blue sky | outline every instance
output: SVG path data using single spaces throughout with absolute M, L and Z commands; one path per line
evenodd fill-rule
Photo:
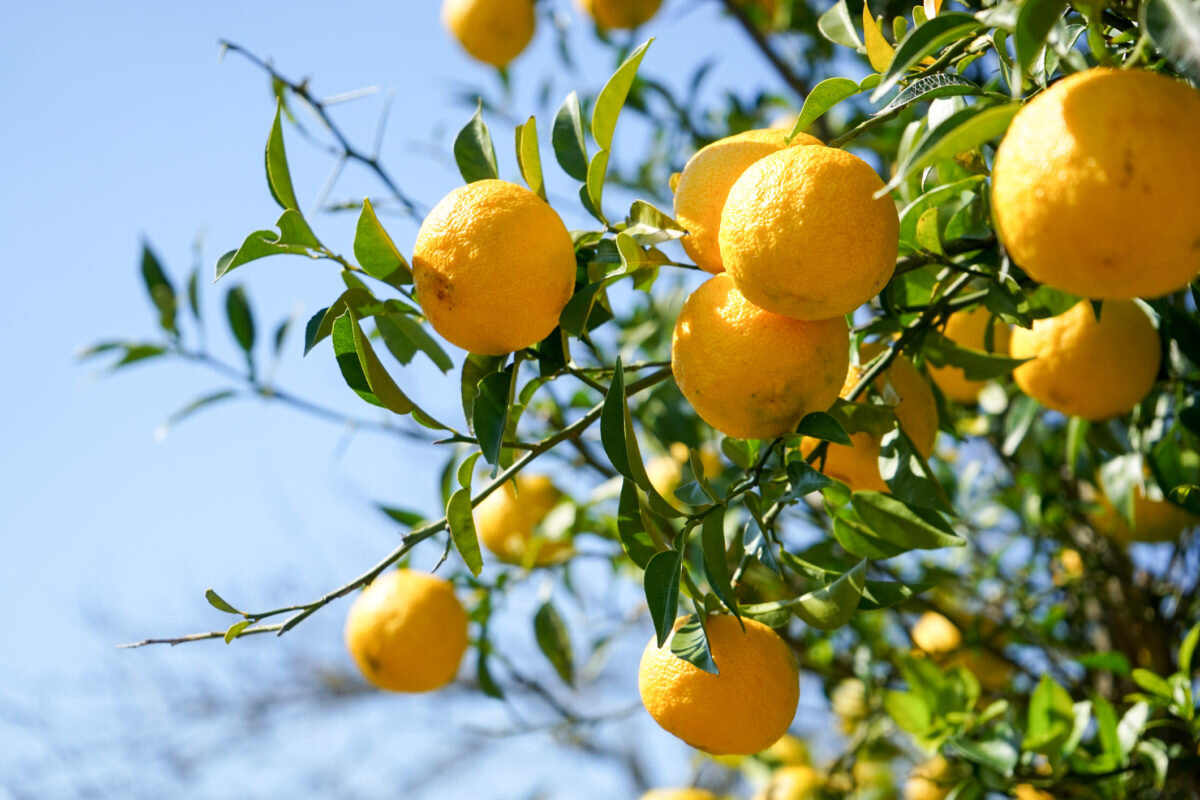
M 131 652 L 114 651 L 116 641 L 210 629 L 228 622 L 202 601 L 210 585 L 244 608 L 307 600 L 357 574 L 395 544 L 395 530 L 368 506 L 373 498 L 434 512 L 436 476 L 424 451 L 364 433 L 345 441 L 344 429 L 252 400 L 227 404 L 188 421 L 157 443 L 153 433 L 163 419 L 194 397 L 229 385 L 215 374 L 184 364 L 136 368 L 97 381 L 98 364 L 77 365 L 76 350 L 98 339 L 152 337 L 155 325 L 136 270 L 141 239 L 150 241 L 179 286 L 192 264 L 192 242 L 201 235 L 205 277 L 217 255 L 278 216 L 262 175 L 262 150 L 273 111 L 266 79 L 236 55 L 219 64 L 217 39 L 225 37 L 269 58 L 289 76 L 308 76 L 320 97 L 376 85 L 379 93 L 336 108 L 336 118 L 357 142 L 369 143 L 386 94 L 396 93 L 382 156 L 405 190 L 427 206 L 462 181 L 449 158 L 452 137 L 471 111 L 459 98 L 477 85 L 498 96 L 496 75 L 465 57 L 439 26 L 436 2 L 3 4 L 0 20 L 7 42 L 0 52 L 4 107 L 0 129 L 6 168 L 0 202 L 9 301 L 0 321 L 8 345 L 6 390 L 0 393 L 0 602 L 8 611 L 0 681 L 0 773 L 69 761 L 41 796 L 63 793 L 81 769 L 97 781 L 152 779 L 118 754 L 83 767 L 63 754 L 97 736 L 176 729 L 185 724 L 161 708 L 169 686 L 210 690 L 233 704 L 284 684 L 255 685 L 260 675 L 285 676 L 296 667 L 345 669 L 340 643 L 341 605 L 320 614 L 287 639 Z M 280 766 L 363 751 L 354 734 L 399 717 L 451 735 L 465 722 L 497 717 L 497 709 L 460 711 L 445 719 L 426 699 L 386 698 L 303 723 L 283 723 L 287 736 L 256 738 L 257 748 L 235 757 L 220 746 L 223 722 L 192 715 L 180 735 L 221 750 L 222 765 L 251 774 L 245 796 L 268 796 L 288 785 Z M 737 29 L 719 19 L 717 2 L 670 0 L 646 33 L 658 36 L 643 69 L 678 83 L 702 59 L 717 57 L 714 87 L 780 89 Z M 580 67 L 574 76 L 557 69 L 553 37 L 546 24 L 513 70 L 516 114 L 538 113 L 544 139 L 553 109 L 570 88 L 598 88 L 614 65 L 566 0 L 551 1 L 569 19 Z M 294 312 L 302 321 L 342 290 L 332 265 L 277 258 L 246 267 L 230 280 L 248 286 L 263 341 L 279 320 Z M 320 403 L 370 416 L 344 385 L 327 351 L 302 359 L 294 337 L 276 374 L 279 385 Z M 456 415 L 456 380 L 421 364 L 404 372 L 405 385 L 436 414 Z M 293 177 L 303 205 L 315 198 L 331 161 L 287 130 Z M 513 787 L 572 787 L 592 767 L 570 762 L 512 773 Z M 203 294 L 215 354 L 235 362 L 223 318 L 224 281 Z M 325 216 L 316 229 L 335 249 L 350 253 L 353 216 Z M 350 167 L 332 197 L 355 198 L 381 191 L 370 175 Z M 509 128 L 493 120 L 503 176 L 516 176 Z M 416 223 L 390 216 L 384 219 L 401 249 L 410 253 Z M 195 796 L 218 796 L 224 779 L 208 770 L 190 786 Z M 546 73 L 555 73 L 549 109 L 534 102 Z M 597 797 L 624 791 L 596 773 Z M 369 775 L 353 791 L 376 797 Z M 415 756 L 422 735 L 398 745 Z M 580 220 L 577 204 L 562 210 L 569 223 Z M 686 760 L 664 778 L 686 779 Z M 476 789 L 478 797 L 506 797 L 514 794 Z M 654 747 L 674 746 L 648 729 Z M 621 137 L 636 139 L 628 117 Z

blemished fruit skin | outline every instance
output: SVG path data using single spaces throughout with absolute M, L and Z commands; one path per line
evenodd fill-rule
M 606 29 L 633 29 L 649 21 L 659 9 L 663 0 L 576 0 L 582 10 L 592 17 L 598 27 Z
M 1090 520 L 1096 530 L 1121 542 L 1165 542 L 1177 540 L 1184 531 L 1200 524 L 1200 519 L 1156 492 L 1154 496 L 1149 495 L 1144 486 L 1137 486 L 1133 494 L 1133 529 L 1105 496 L 1100 497 L 1103 510 L 1091 516 Z
M 814 145 L 788 148 L 761 158 L 746 169 L 730 189 L 722 212 L 719 238 L 722 263 L 747 300 L 769 311 L 802 320 L 828 319 L 850 313 L 879 293 L 893 274 L 898 248 L 898 216 L 894 202 L 887 194 L 877 199 L 873 196 L 884 185 L 872 167 L 856 156 L 840 149 Z
M 443 0 L 442 19 L 444 25 L 455 37 L 467 53 L 477 60 L 499 68 L 504 67 L 523 52 L 533 37 L 536 21 L 533 0 Z
M 1005 354 L 1009 351 L 1010 327 L 997 318 L 993 324 L 990 312 L 981 305 L 970 309 L 954 313 L 948 319 L 943 333 L 946 337 L 960 346 L 985 352 Z M 930 364 L 928 368 L 930 377 L 946 397 L 961 404 L 974 404 L 986 381 L 967 380 L 962 369 L 954 365 L 937 366 Z M 986 341 L 989 324 L 992 328 L 992 348 L 987 348 Z
M 747 617 L 739 621 L 731 615 L 714 615 L 707 618 L 706 627 L 711 652 L 720 674 L 712 675 L 672 654 L 669 641 L 660 649 L 652 637 L 643 654 L 639 670 L 639 690 L 645 708 L 660 726 L 688 744 L 714 755 L 748 755 L 764 750 L 785 734 L 795 714 L 799 698 L 798 665 L 786 642 L 769 627 Z
M 883 393 L 889 385 L 899 401 L 892 407 L 901 427 L 926 459 L 933 453 L 938 427 L 937 404 L 928 380 L 918 371 L 907 357 L 900 355 L 875 382 L 876 389 Z M 879 470 L 878 461 L 881 450 L 881 439 L 869 430 L 851 434 L 852 446 L 828 443 L 822 471 L 828 476 L 844 483 L 854 491 L 890 491 Z M 866 364 L 881 351 L 883 345 L 869 342 L 860 348 L 860 364 Z M 858 381 L 862 367 L 849 370 L 842 391 L 843 397 Z M 807 439 L 802 443 L 802 452 L 807 456 L 818 444 L 817 440 Z
M 1092 305 L 1083 300 L 1060 316 L 1034 321 L 1032 329 L 1014 328 L 1010 342 L 1010 356 L 1030 360 L 1014 369 L 1013 377 L 1020 389 L 1043 405 L 1066 415 L 1099 421 L 1122 415 L 1132 410 L 1152 389 L 1161 363 L 1160 343 L 1158 334 L 1146 313 L 1133 301 L 1113 300 L 1103 302 L 1100 321 L 1096 320 Z
M 997 231 L 1014 261 L 1036 280 L 1083 297 L 1110 299 L 1159 296 L 1183 287 L 1200 269 L 1200 152 L 1195 143 L 1200 124 L 1200 92 L 1170 78 L 1146 71 L 1093 68 L 1067 77 L 1040 94 L 1017 114 L 997 151 L 992 176 L 992 198 Z
M 700 149 L 687 161 L 675 190 L 674 206 L 675 218 L 689 233 L 680 240 L 684 249 L 700 268 L 714 274 L 724 271 L 718 237 L 723 207 L 730 189 L 747 168 L 760 159 L 787 147 L 785 140 L 791 129 L 776 129 L 751 130 L 721 139 Z M 790 146 L 820 145 L 819 139 L 799 133 Z
M 572 239 L 557 213 L 533 192 L 506 181 L 487 179 L 470 183 L 450 192 L 429 212 L 418 233 L 413 256 L 413 272 L 418 301 L 433 328 L 450 343 L 476 354 L 501 355 L 536 344 L 552 332 L 574 288 L 576 264 Z
M 708 280 L 687 298 L 677 318 L 672 341 L 672 371 L 680 390 L 702 419 L 724 434 L 738 438 L 772 438 L 791 431 L 807 413 L 827 410 L 836 398 L 849 366 L 849 331 L 843 317 L 809 322 L 793 319 L 766 311 L 745 300 L 727 274 L 719 274 Z
M 524 564 L 528 562 L 533 566 L 544 566 L 561 561 L 571 552 L 570 543 L 562 541 L 534 541 L 535 529 L 562 499 L 562 494 L 548 476 L 519 474 L 515 479 L 516 487 L 510 480 L 486 497 L 474 510 L 476 531 L 480 542 L 503 563 Z M 528 552 L 531 545 L 538 548 L 536 554 Z
M 642 795 L 640 800 L 718 800 L 717 796 L 707 790 L 694 788 L 660 788 L 650 790 Z
M 452 682 L 468 644 L 468 617 L 449 582 L 427 573 L 405 569 L 385 572 L 368 585 L 355 600 L 348 614 L 344 633 L 346 646 L 365 678 L 378 688 L 399 692 L 429 692 Z

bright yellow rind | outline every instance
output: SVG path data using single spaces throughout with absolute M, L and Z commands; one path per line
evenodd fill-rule
M 949 339 L 962 347 L 992 353 L 1007 354 L 1010 340 L 1010 327 L 998 319 L 994 321 L 989 311 L 981 305 L 970 309 L 952 314 L 947 321 L 943 334 Z M 948 399 L 964 404 L 974 404 L 985 382 L 966 379 L 962 368 L 951 365 L 937 366 L 930 364 L 928 368 L 930 377 Z M 989 324 L 992 328 L 992 348 L 987 348 L 986 341 Z
M 533 0 L 443 0 L 442 19 L 444 25 L 455 37 L 467 53 L 476 59 L 499 68 L 504 67 L 524 50 L 533 37 L 536 22 Z
M 598 27 L 605 29 L 633 29 L 649 21 L 658 12 L 663 0 L 577 0 L 578 6 L 592 18 Z
M 539 540 L 535 535 L 537 527 L 563 497 L 548 476 L 521 473 L 516 477 L 515 482 L 507 482 L 479 503 L 474 512 L 475 525 L 479 541 L 502 562 L 533 566 L 543 566 L 564 560 L 571 552 L 570 542 Z

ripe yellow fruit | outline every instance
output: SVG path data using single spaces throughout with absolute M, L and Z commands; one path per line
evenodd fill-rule
M 652 637 L 642 656 L 639 671 L 639 690 L 645 708 L 660 726 L 692 746 L 715 755 L 754 754 L 770 746 L 785 733 L 795 714 L 799 698 L 798 665 L 786 642 L 769 627 L 749 618 L 740 621 L 729 615 L 714 615 L 707 618 L 706 628 L 711 652 L 720 674 L 712 675 L 673 655 L 669 641 L 660 649 Z
M 1048 792 L 1038 789 L 1030 784 L 1020 784 L 1015 787 L 1014 796 L 1017 800 L 1055 800 L 1054 796 Z
M 674 206 L 675 218 L 689 233 L 680 240 L 685 251 L 702 269 L 715 274 L 723 271 L 718 235 L 723 207 L 730 189 L 747 168 L 760 159 L 787 147 L 785 140 L 791 126 L 786 129 L 751 130 L 721 139 L 702 148 L 691 157 L 685 166 L 675 190 Z M 819 139 L 800 133 L 790 145 L 821 145 Z
M 453 681 L 468 643 L 468 617 L 449 582 L 427 573 L 405 569 L 385 572 L 366 587 L 351 606 L 344 630 L 346 646 L 365 678 L 379 688 L 400 692 L 428 692 L 439 688 Z
M 707 790 L 694 788 L 678 788 L 672 789 L 660 788 L 649 790 L 641 796 L 640 800 L 718 800 L 717 796 Z
M 960 346 L 985 352 L 1005 354 L 1009 351 L 1010 327 L 998 319 L 993 323 L 991 313 L 981 305 L 970 309 L 954 313 L 948 319 L 943 333 L 946 337 Z M 939 366 L 929 364 L 929 376 L 947 398 L 962 404 L 974 404 L 986 382 L 966 379 L 962 368 L 951 365 Z M 992 348 L 987 348 L 986 341 L 989 324 L 992 328 Z
M 1033 359 L 1014 369 L 1014 379 L 1021 390 L 1045 406 L 1067 415 L 1098 421 L 1128 413 L 1152 390 L 1161 362 L 1159 337 L 1146 313 L 1133 301 L 1115 300 L 1103 302 L 1101 320 L 1097 322 L 1090 302 L 1082 301 L 1060 316 L 1035 321 L 1032 329 L 1016 328 L 1012 333 L 1009 352 L 1013 358 Z
M 442 23 L 455 37 L 467 53 L 476 59 L 499 68 L 504 67 L 524 50 L 533 37 L 535 26 L 535 13 L 533 0 L 444 0 L 442 11 Z
M 933 656 L 948 654 L 957 650 L 962 646 L 963 640 L 961 632 L 956 625 L 943 615 L 932 611 L 927 611 L 918 620 L 911 632 L 911 637 L 915 646 L 927 654 Z
M 687 445 L 681 442 L 675 442 L 670 445 L 669 455 L 656 456 L 648 461 L 645 466 L 650 483 L 657 492 L 673 504 L 681 507 L 682 503 L 676 500 L 672 494 L 680 485 L 683 474 L 683 466 L 690 460 L 690 450 Z M 706 444 L 699 449 L 699 459 L 706 478 L 711 481 L 721 474 L 722 467 L 720 455 L 716 448 Z
M 520 474 L 515 479 L 516 487 L 511 480 L 486 497 L 473 511 L 479 541 L 502 562 L 532 566 L 543 566 L 561 561 L 571 553 L 570 542 L 535 539 L 535 529 L 563 497 L 549 476 Z
M 499 356 L 537 343 L 552 332 L 574 288 L 576 264 L 571 236 L 555 211 L 532 191 L 508 182 L 490 179 L 477 181 L 452 191 L 438 203 L 421 225 L 413 252 L 413 270 L 418 299 L 433 328 L 449 342 L 473 353 Z
M 581 9 L 592 17 L 598 27 L 606 29 L 630 29 L 635 28 L 649 21 L 659 9 L 663 0 L 578 0 Z
M 1066 77 L 1035 98 L 1017 114 L 999 148 L 994 163 L 992 196 L 997 230 L 1014 260 L 1036 280 L 1085 297 L 1113 299 L 1160 296 L 1182 287 L 1200 271 L 1200 154 L 1195 145 L 1200 123 L 1200 93 L 1175 79 L 1145 71 L 1095 68 Z
M 851 732 L 857 724 L 867 716 L 868 711 L 866 687 L 862 680 L 855 678 L 846 678 L 839 682 L 832 691 L 830 699 L 832 711 L 839 717 L 844 731 Z
M 768 787 L 761 795 L 762 800 L 816 800 L 820 795 L 820 790 L 823 782 L 820 774 L 811 766 L 785 766 L 775 772 Z
M 904 787 L 904 800 L 944 800 L 953 788 L 953 771 L 950 764 L 940 755 L 935 755 L 932 759 L 915 767 Z
M 763 157 L 747 168 L 729 191 L 721 217 L 719 238 L 722 263 L 747 299 L 768 311 L 803 320 L 826 319 L 848 314 L 878 294 L 893 274 L 898 247 L 898 214 L 890 196 L 873 197 L 884 185 L 870 165 L 845 150 L 816 145 L 790 148 Z
M 965 648 L 961 631 L 952 621 L 937 612 L 927 611 L 919 619 L 911 631 L 911 637 L 917 648 L 947 668 L 961 666 L 974 674 L 982 686 L 994 691 L 1005 688 L 1012 673 L 1011 665 L 995 653 L 979 648 Z
M 786 734 L 761 753 L 760 756 L 778 762 L 783 765 L 803 766 L 810 764 L 810 757 L 807 745 L 803 740 L 790 734 Z
M 1185 530 L 1200 524 L 1200 519 L 1164 497 L 1159 489 L 1155 486 L 1149 494 L 1146 486 L 1137 486 L 1133 494 L 1133 529 L 1105 496 L 1099 497 L 1103 511 L 1091 516 L 1091 521 L 1095 530 L 1122 542 L 1159 542 L 1176 541 Z
M 1076 579 L 1082 577 L 1084 573 L 1084 566 L 1082 558 L 1078 551 L 1070 548 L 1063 548 L 1059 554 L 1058 561 L 1064 575 L 1070 579 Z
M 901 427 L 922 455 L 927 458 L 932 454 L 938 430 L 938 416 L 936 400 L 928 381 L 905 356 L 898 356 L 876 381 L 875 387 L 887 400 L 894 396 L 898 401 L 893 410 Z M 826 475 L 844 483 L 854 491 L 890 491 L 879 470 L 878 461 L 881 450 L 881 439 L 869 430 L 851 434 L 851 446 L 828 443 L 823 469 Z M 865 365 L 881 351 L 884 344 L 870 343 L 860 347 L 860 363 Z M 844 396 L 858 382 L 862 367 L 850 369 L 842 390 Z M 807 456 L 819 443 L 807 438 L 802 445 L 802 453 Z
M 758 308 L 743 297 L 728 275 L 720 273 L 701 286 L 686 300 L 677 318 L 672 341 L 672 370 L 679 388 L 703 420 L 726 435 L 739 438 L 773 438 L 793 430 L 806 413 L 827 410 L 836 398 L 848 368 L 849 331 L 842 317 L 810 322 L 791 319 Z

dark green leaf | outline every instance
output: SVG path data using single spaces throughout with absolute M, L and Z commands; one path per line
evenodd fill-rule
M 840 422 L 828 413 L 822 412 L 811 412 L 802 419 L 797 428 L 796 432 L 803 435 L 844 445 L 851 445 L 851 439 Z
M 176 331 L 176 317 L 177 299 L 174 289 L 161 265 L 159 260 L 147 243 L 143 243 L 141 259 L 141 270 L 144 283 L 152 301 L 159 312 L 160 325 L 165 331 L 173 333 Z
M 287 161 L 281 125 L 282 101 L 277 106 L 276 114 L 273 121 L 265 153 L 265 163 L 268 185 L 273 197 L 282 208 L 299 212 L 299 207 L 295 197 Z
M 646 532 L 636 485 L 627 478 L 623 480 L 619 503 L 617 522 L 618 533 L 622 546 L 629 557 L 639 568 L 645 568 L 647 563 L 656 552 L 655 546 Z
M 243 351 L 250 357 L 255 341 L 255 325 L 248 299 L 242 286 L 238 285 L 231 288 L 226 296 L 226 311 L 230 326 L 236 340 Z
M 846 78 L 834 77 L 823 80 L 815 86 L 805 99 L 801 110 L 787 138 L 788 142 L 804 131 L 831 108 L 845 99 L 859 93 L 861 87 L 854 81 Z
M 484 458 L 491 464 L 498 464 L 508 417 L 509 400 L 514 376 L 513 368 L 510 367 L 504 371 L 490 374 L 479 383 L 479 391 L 474 401 L 472 416 L 473 427 Z
M 692 664 L 698 668 L 713 675 L 718 675 L 719 671 L 712 656 L 704 627 L 699 617 L 693 614 L 689 616 L 671 636 L 671 651 L 677 657 Z
M 501 368 L 508 356 L 489 356 L 474 354 L 468 354 L 463 362 L 460 381 L 461 398 L 464 415 L 468 425 L 472 424 L 474 402 L 479 393 L 479 383 L 487 376 Z
M 1184 484 L 1171 488 L 1167 494 L 1170 501 L 1183 508 L 1192 514 L 1200 516 L 1200 486 Z
M 552 144 L 558 163 L 569 176 L 580 181 L 587 181 L 588 159 L 584 135 L 581 110 L 578 95 L 572 91 L 557 112 L 552 131 Z
M 938 512 L 927 509 L 912 507 L 885 493 L 873 491 L 853 492 L 850 502 L 863 521 L 883 539 L 905 549 L 933 549 L 964 546 L 966 542 L 954 533 L 953 529 Z
M 481 690 L 486 696 L 496 699 L 503 699 L 505 694 L 492 675 L 488 666 L 488 652 L 486 648 L 480 647 L 477 662 L 476 676 Z
M 218 279 L 230 271 L 251 261 L 270 256 L 286 254 L 316 256 L 312 251 L 321 249 L 320 242 L 297 211 L 289 209 L 282 214 L 276 222 L 279 232 L 268 230 L 260 230 L 249 235 L 237 250 L 227 252 L 217 261 L 215 277 Z
M 790 485 L 786 497 L 793 500 L 797 500 L 815 491 L 820 491 L 834 482 L 802 459 L 793 459 L 787 465 L 786 470 Z
M 948 159 L 988 142 L 1002 135 L 1021 106 L 1018 102 L 988 107 L 970 106 L 954 113 L 929 130 L 898 169 L 885 188 L 889 191 L 901 185 L 907 178 L 940 161 Z
M 1002 354 L 985 352 L 984 350 L 964 347 L 941 334 L 933 330 L 926 332 L 921 352 L 929 361 L 938 366 L 952 365 L 961 368 L 966 379 L 976 381 L 1002 377 L 1029 359 L 1015 359 Z
M 366 273 L 389 284 L 397 287 L 411 284 L 413 280 L 410 267 L 379 220 L 368 198 L 364 198 L 361 212 L 357 224 L 353 247 L 356 259 Z
M 332 336 L 335 355 L 346 383 L 365 401 L 386 408 L 396 414 L 408 414 L 415 409 L 414 404 L 398 387 L 384 368 L 363 332 L 352 310 L 348 309 L 334 321 Z
M 632 86 L 639 66 L 653 38 L 635 49 L 608 80 L 598 95 L 593 108 L 592 119 L 592 135 L 601 150 L 610 150 L 617 120 Z
M 882 437 L 878 462 L 880 473 L 895 497 L 908 504 L 950 514 L 954 513 L 948 496 L 927 462 L 899 425 Z
M 1129 659 L 1120 652 L 1110 651 L 1087 654 L 1079 657 L 1076 662 L 1088 669 L 1109 671 L 1119 675 L 1128 675 L 1130 671 Z
M 561 617 L 551 602 L 547 601 L 540 606 L 534 617 L 534 629 L 537 642 L 540 649 L 562 680 L 569 685 L 573 685 L 574 671 L 572 649 L 568 631 Z
M 1190 0 L 1147 0 L 1140 8 L 1141 27 L 1177 70 L 1190 78 L 1193 83 L 1200 83 L 1200 10 Z
M 1013 38 L 1016 54 L 1016 61 L 1022 74 L 1027 74 L 1045 45 L 1047 38 L 1067 5 L 1066 0 L 1025 0 L 1019 6 Z M 1020 86 L 1015 86 L 1013 96 L 1019 96 Z
M 703 518 L 701 529 L 701 537 L 704 571 L 711 588 L 733 614 L 738 616 L 737 603 L 731 585 L 731 578 L 728 564 L 724 531 L 725 506 L 717 506 Z
M 473 575 L 478 576 L 482 569 L 482 559 L 472 512 L 471 497 L 469 488 L 460 488 L 451 494 L 446 511 L 446 516 L 453 542 L 464 562 Z
M 1025 395 L 1020 395 L 1014 399 L 1009 408 L 1005 418 L 1005 436 L 1002 446 L 1002 453 L 1006 456 L 1012 456 L 1017 450 L 1036 418 L 1039 408 L 1037 401 Z
M 972 14 L 958 12 L 943 13 L 910 31 L 903 41 L 898 44 L 888 70 L 871 96 L 871 102 L 877 102 L 904 77 L 907 70 L 919 63 L 922 59 L 963 38 L 973 34 L 983 26 Z
M 941 72 L 916 79 L 903 89 L 888 105 L 876 112 L 876 116 L 891 112 L 920 101 L 931 101 L 935 99 L 953 96 L 983 95 L 983 89 L 973 82 L 956 74 Z
M 644 573 L 644 585 L 648 608 L 655 627 L 657 646 L 661 648 L 671 633 L 677 614 L 677 608 L 683 558 L 682 552 L 677 550 L 669 550 L 656 553 L 647 563 Z
M 454 156 L 463 178 L 468 183 L 480 180 L 498 178 L 498 171 L 493 144 L 487 127 L 482 118 L 482 102 L 480 102 L 475 113 L 458 134 L 454 143 Z
M 429 334 L 424 325 L 416 318 L 406 313 L 392 313 L 377 316 L 376 321 L 382 335 L 385 328 L 406 338 L 417 351 L 424 353 L 442 373 L 446 373 L 453 368 L 453 362 L 438 342 Z
M 425 520 L 425 516 L 421 513 L 405 509 L 381 505 L 377 508 L 391 519 L 409 528 L 415 527 Z
M 864 558 L 852 569 L 827 586 L 799 597 L 793 607 L 793 612 L 808 625 L 827 631 L 836 629 L 846 624 L 853 616 L 859 605 L 865 583 L 865 573 L 867 562 Z
M 868 580 L 864 588 L 862 598 L 859 603 L 859 611 L 881 610 L 892 607 L 933 587 L 934 583 L 916 583 L 906 584 L 897 582 Z

